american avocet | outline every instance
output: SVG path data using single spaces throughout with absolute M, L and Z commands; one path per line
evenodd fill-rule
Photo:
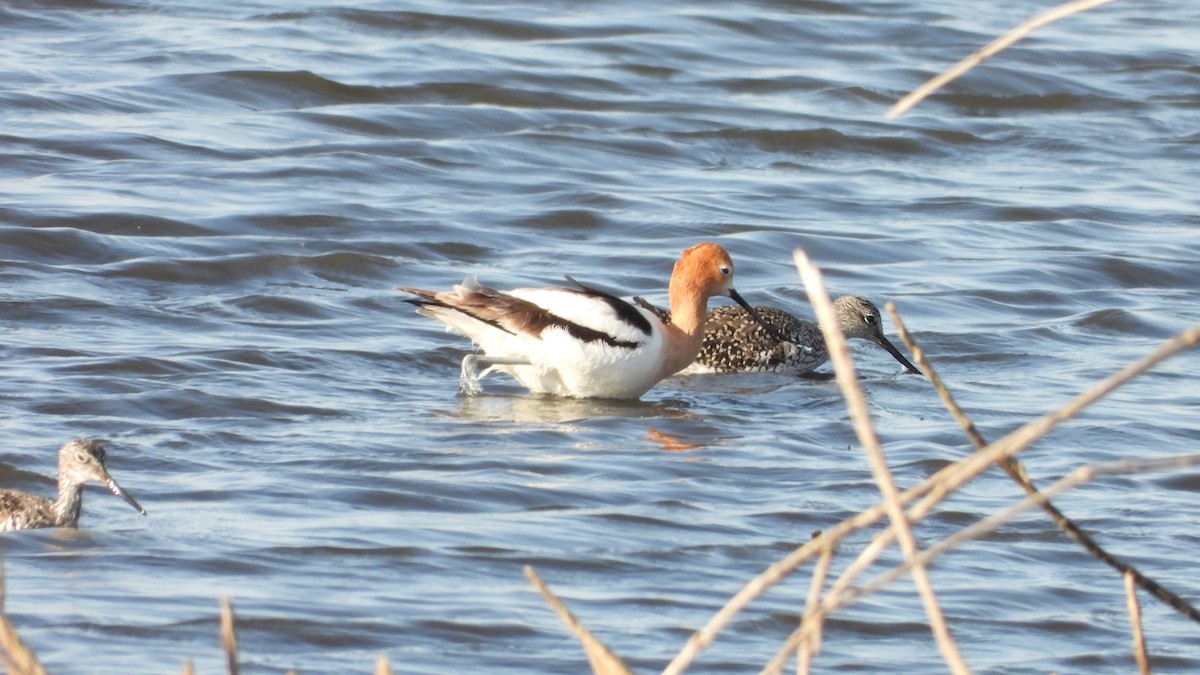
M 757 306 L 758 322 L 763 320 L 784 336 L 781 341 L 769 333 L 738 307 L 725 306 L 714 309 L 708 314 L 702 346 L 695 362 L 686 368 L 685 373 L 777 372 L 799 374 L 809 373 L 828 360 L 829 354 L 819 324 L 802 320 L 785 311 L 771 307 Z M 840 329 L 846 337 L 866 339 L 884 348 L 911 373 L 921 373 L 883 334 L 880 311 L 870 300 L 856 296 L 841 296 L 833 302 Z M 639 304 L 664 316 L 665 312 L 654 307 L 641 298 L 635 298 Z
M 574 288 L 522 288 L 504 292 L 485 287 L 471 278 L 446 293 L 398 287 L 419 297 L 407 301 L 417 305 L 420 313 L 443 321 L 448 328 L 468 336 L 482 349 L 484 355 L 470 355 L 463 359 L 462 372 L 465 389 L 474 390 L 476 365 L 485 365 L 484 375 L 493 370 L 509 373 L 532 392 L 579 398 L 637 398 L 661 380 L 692 364 L 702 344 L 708 297 L 728 295 L 754 316 L 754 312 L 733 288 L 734 265 L 726 251 L 716 244 L 702 243 L 686 250 L 675 264 L 668 288 L 672 320 L 667 326 L 653 314 L 603 291 L 574 282 Z
M 58 494 L 55 500 L 15 490 L 0 490 L 0 531 L 8 531 L 49 527 L 76 527 L 80 516 L 82 504 L 82 487 L 87 481 L 94 480 L 105 484 L 112 493 L 120 497 L 145 516 L 145 510 L 111 478 L 105 467 L 105 448 L 98 442 L 85 439 L 78 439 L 65 444 L 59 449 Z

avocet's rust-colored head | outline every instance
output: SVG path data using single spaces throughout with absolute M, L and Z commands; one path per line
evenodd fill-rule
M 672 321 L 676 321 L 676 311 L 688 305 L 698 306 L 700 317 L 698 323 L 702 325 L 708 297 L 716 295 L 728 296 L 741 306 L 777 340 L 785 341 L 784 337 L 752 308 L 733 287 L 734 267 L 731 258 L 722 246 L 709 242 L 703 242 L 685 250 L 675 265 L 669 289 L 671 303 Z
M 732 288 L 734 269 L 732 260 L 723 247 L 710 242 L 703 242 L 685 250 L 675 264 L 670 284 L 670 291 L 673 297 L 677 292 L 682 295 L 693 296 L 697 295 L 704 299 L 716 295 L 729 295 Z

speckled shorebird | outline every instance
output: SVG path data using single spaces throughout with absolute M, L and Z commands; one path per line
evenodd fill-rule
M 776 340 L 737 306 L 721 306 L 708 313 L 701 350 L 695 361 L 682 372 L 689 373 L 777 372 L 796 374 L 809 373 L 829 359 L 829 353 L 818 323 L 800 319 L 781 309 L 762 306 L 755 306 L 755 311 L 785 337 L 784 341 Z M 877 307 L 867 299 L 856 296 L 842 296 L 833 301 L 839 326 L 846 337 L 866 339 L 884 348 L 911 373 L 921 373 L 883 334 L 880 313 Z M 634 298 L 640 305 L 656 312 L 662 317 L 668 314 L 654 307 L 641 298 Z
M 105 466 L 105 450 L 101 443 L 92 440 L 78 439 L 66 443 L 59 449 L 58 496 L 53 500 L 17 490 L 0 490 L 0 531 L 9 531 L 49 527 L 76 527 L 81 514 L 83 485 L 91 479 L 105 484 L 112 493 L 120 497 L 144 515 L 145 511 L 128 493 L 123 490 L 109 474 Z

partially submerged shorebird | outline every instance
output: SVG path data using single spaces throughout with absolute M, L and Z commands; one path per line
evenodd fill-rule
M 76 527 L 81 514 L 83 485 L 91 479 L 105 484 L 112 493 L 120 497 L 144 515 L 145 511 L 128 493 L 123 490 L 109 474 L 105 466 L 105 449 L 100 442 L 84 439 L 67 442 L 59 449 L 58 494 L 55 500 L 16 490 L 0 490 L 0 532 L 49 527 Z
M 419 297 L 407 301 L 418 306 L 418 313 L 441 320 L 448 328 L 469 337 L 484 353 L 465 356 L 462 366 L 463 383 L 468 390 L 475 388 L 477 364 L 487 366 L 481 376 L 495 370 L 510 374 L 532 392 L 579 398 L 637 399 L 659 381 L 692 364 L 702 345 L 708 298 L 717 295 L 730 296 L 753 318 L 757 314 L 733 288 L 734 266 L 728 254 L 721 246 L 705 242 L 685 250 L 675 265 L 668 288 L 672 321 L 667 325 L 652 312 L 567 277 L 574 288 L 522 288 L 502 292 L 482 285 L 470 278 L 446 292 L 397 287 Z
M 771 334 L 739 307 L 723 306 L 714 309 L 708 314 L 702 346 L 695 362 L 685 369 L 686 373 L 780 372 L 800 375 L 811 372 L 829 359 L 828 349 L 819 325 L 815 322 L 802 320 L 783 310 L 764 306 L 755 307 L 757 314 L 775 329 Z M 864 297 L 843 296 L 832 301 L 839 327 L 847 338 L 866 339 L 886 349 L 909 373 L 922 374 L 883 334 L 881 314 L 876 306 Z M 640 298 L 634 298 L 638 304 L 655 312 L 664 320 L 670 321 L 671 315 Z M 782 340 L 776 338 L 777 333 L 784 335 Z

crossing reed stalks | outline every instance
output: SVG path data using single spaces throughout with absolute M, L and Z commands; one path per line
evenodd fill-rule
M 1094 403 L 1166 359 L 1200 344 L 1200 326 L 1189 328 L 1145 356 L 1094 385 L 1058 409 L 1030 422 L 988 445 L 941 380 L 921 349 L 907 332 L 894 308 L 889 306 L 903 339 L 976 449 L 974 453 L 946 467 L 913 488 L 899 492 L 892 481 L 844 343 L 836 325 L 820 273 L 800 250 L 795 253 L 796 263 L 829 346 L 837 378 L 883 501 L 819 534 L 752 579 L 686 642 L 676 657 L 661 671 L 666 675 L 683 673 L 731 621 L 748 605 L 807 562 L 816 559 L 808 600 L 799 626 L 784 642 L 762 672 L 778 673 L 795 654 L 800 674 L 808 671 L 819 648 L 822 623 L 830 614 L 911 574 L 914 578 L 946 667 L 954 673 L 968 672 L 938 605 L 935 592 L 924 571 L 935 558 L 1000 527 L 1027 510 L 1041 508 L 1060 529 L 1099 559 L 1121 573 L 1127 587 L 1128 606 L 1134 631 L 1135 659 L 1144 673 L 1149 669 L 1135 588 L 1142 588 L 1190 619 L 1200 622 L 1200 616 L 1186 601 L 1108 553 L 1052 504 L 1049 499 L 1098 477 L 1180 469 L 1200 465 L 1200 454 L 1082 466 L 1043 490 L 1036 489 L 1015 456 Z M 1026 496 L 1015 504 L 919 551 L 911 532 L 942 500 L 995 465 L 1001 467 L 1025 490 Z M 848 535 L 886 519 L 891 521 L 823 593 L 826 576 L 838 543 Z M 897 540 L 905 561 L 864 584 L 857 579 Z M 555 597 L 552 603 L 576 635 L 596 640 Z M 596 669 L 588 647 L 595 673 L 628 672 Z M 532 570 L 526 570 L 531 580 L 538 578 Z

